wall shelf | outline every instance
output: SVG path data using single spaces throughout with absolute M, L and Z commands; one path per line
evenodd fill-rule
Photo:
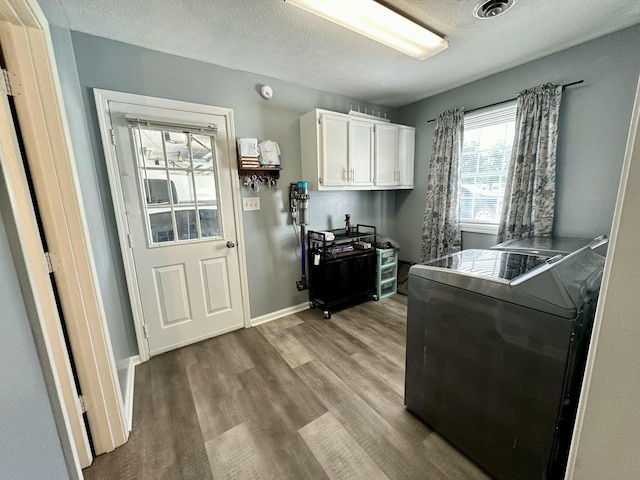
M 279 179 L 282 168 L 283 167 L 238 167 L 238 170 L 240 178 L 246 177 L 251 177 L 255 175 L 262 178 L 266 178 L 273 182 L 269 183 L 275 186 L 275 182 Z
M 282 170 L 282 167 L 268 167 L 264 166 L 266 167 L 239 167 L 239 170 L 256 171 L 278 171 L 278 172 Z

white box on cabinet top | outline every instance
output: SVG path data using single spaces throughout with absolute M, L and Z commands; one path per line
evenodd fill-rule
M 335 190 L 340 189 L 369 190 L 413 188 L 415 128 L 399 125 L 324 110 L 316 109 L 300 117 L 301 139 L 302 177 L 309 183 L 309 188 L 317 190 Z

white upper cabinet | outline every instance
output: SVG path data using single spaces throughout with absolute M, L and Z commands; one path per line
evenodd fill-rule
M 320 120 L 321 140 L 321 167 L 323 186 L 340 187 L 349 185 L 349 163 L 348 159 L 349 121 L 348 117 L 333 115 L 323 115 Z
M 398 148 L 399 130 L 398 125 L 383 123 L 379 123 L 375 125 L 375 185 L 378 186 L 388 187 L 397 185 L 399 176 L 398 169 Z
M 302 176 L 311 190 L 337 190 L 341 189 L 360 190 L 413 188 L 414 128 L 376 120 L 316 109 L 300 117 L 301 139 Z
M 349 161 L 350 184 L 356 186 L 373 186 L 373 171 L 374 133 L 374 125 L 370 122 L 362 121 L 354 119 L 349 119 L 349 139 L 348 143 Z
M 398 160 L 399 188 L 405 188 L 403 189 L 413 188 L 414 180 L 414 167 L 415 145 L 415 128 L 401 125 L 400 124 L 399 129 L 398 156 Z

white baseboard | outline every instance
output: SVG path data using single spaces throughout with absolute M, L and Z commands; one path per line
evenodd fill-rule
M 142 362 L 140 358 L 137 354 L 136 356 L 129 357 L 127 371 L 127 380 L 124 393 L 125 407 L 125 418 L 128 428 L 128 432 L 131 432 L 132 428 L 133 407 L 134 393 L 135 367 Z
M 255 327 L 256 326 L 275 320 L 282 317 L 300 312 L 309 308 L 308 302 L 307 302 L 273 312 L 251 319 L 251 326 Z

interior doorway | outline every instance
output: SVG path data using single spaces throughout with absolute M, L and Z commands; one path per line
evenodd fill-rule
M 28 165 L 25 160 L 26 154 L 11 89 L 10 80 L 5 80 L 6 67 L 0 42 L 0 65 L 3 75 L 0 87 L 0 180 L 3 184 L 0 196 L 0 206 L 3 217 L 8 217 L 7 226 L 12 256 L 19 274 L 20 283 L 39 354 L 50 361 L 49 373 L 53 379 L 48 384 L 55 412 L 61 415 L 58 428 L 66 429 L 67 424 L 70 431 L 70 447 L 75 450 L 80 467 L 84 468 L 92 463 L 93 456 L 79 382 L 63 320 L 46 238 L 40 219 Z M 61 400 L 56 411 L 56 396 Z
M 0 41 L 7 70 L 1 80 L 8 79 L 6 91 L 14 96 L 15 111 L 24 140 L 24 150 L 33 182 L 33 188 L 49 250 L 49 263 L 45 258 L 33 211 L 33 203 L 14 136 L 7 134 L 10 122 L 5 111 L 1 122 L 3 157 L 2 168 L 11 199 L 17 234 L 12 242 L 24 260 L 24 277 L 33 307 L 32 331 L 39 349 L 41 366 L 46 380 L 51 387 L 50 395 L 59 434 L 70 474 L 74 478 L 81 476 L 78 459 L 81 455 L 71 423 L 78 410 L 86 410 L 95 452 L 99 454 L 112 450 L 126 441 L 128 434 L 123 402 L 112 350 L 80 193 L 68 126 L 64 111 L 60 84 L 47 22 L 37 4 L 29 0 L 2 0 L 4 8 L 0 8 Z M 85 396 L 83 405 L 76 395 L 66 393 L 62 387 L 66 366 L 62 356 L 67 354 L 58 318 L 56 299 L 51 293 L 49 270 L 55 273 L 60 307 L 64 313 L 69 339 L 77 367 L 77 374 Z

